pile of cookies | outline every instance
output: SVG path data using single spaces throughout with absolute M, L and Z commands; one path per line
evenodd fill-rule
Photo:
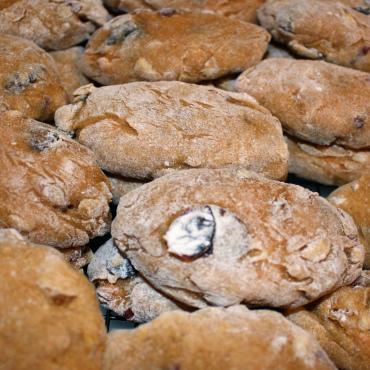
M 103 0 L 0 0 L 0 333 L 0 370 L 163 370 L 274 370 L 317 369 L 370 370 L 370 0 Z M 106 332 L 98 302 L 126 320 L 141 324 L 137 329 Z M 336 188 L 327 199 L 303 187 L 288 182 L 288 174 Z

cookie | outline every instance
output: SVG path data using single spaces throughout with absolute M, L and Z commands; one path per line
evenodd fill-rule
M 331 203 L 349 213 L 353 218 L 356 224 L 361 231 L 364 238 L 365 252 L 365 267 L 370 269 L 370 168 L 368 173 L 362 176 L 357 180 L 343 186 L 333 192 L 328 199 Z
M 324 146 L 317 145 L 302 141 L 290 136 L 286 136 L 286 141 L 288 145 L 289 155 L 289 172 L 303 178 L 323 184 L 328 185 L 340 186 L 347 183 L 355 180 L 365 173 L 370 171 L 370 150 L 353 150 L 336 145 Z
M 81 273 L 75 270 L 64 261 L 62 255 L 52 248 L 24 242 L 14 230 L 0 230 L 0 273 L 1 277 L 0 292 L 0 347 L 0 363 L 2 369 L 9 369 L 26 370 L 32 369 L 45 370 L 74 370 L 81 369 L 81 363 L 84 369 L 93 370 L 100 370 L 102 365 L 102 358 L 105 347 L 106 335 L 103 318 L 100 312 L 93 287 Z
M 329 62 L 369 72 L 370 68 L 370 17 L 336 1 L 310 0 L 269 0 L 258 10 L 258 17 L 260 24 L 270 32 L 275 41 L 285 44 L 295 53 L 306 58 L 315 59 L 323 59 Z
M 135 189 L 145 184 L 145 182 L 131 179 L 126 179 L 121 177 L 113 176 L 109 176 L 109 180 L 111 184 L 111 186 L 112 200 L 113 204 L 118 205 L 119 201 L 122 196 Z
M 139 9 L 160 10 L 167 8 L 178 9 L 186 9 L 192 11 L 207 11 L 248 22 L 256 23 L 257 19 L 256 14 L 258 7 L 264 3 L 264 0 L 185 0 L 105 0 L 104 2 L 107 6 L 109 8 L 117 12 L 131 12 Z
M 110 220 L 109 203 L 111 196 L 109 189 L 109 181 L 96 164 L 92 153 L 87 149 L 53 127 L 22 116 L 20 112 L 12 111 L 0 114 L 0 140 L 1 144 L 0 159 L 2 166 L 2 176 L 0 176 L 0 227 L 16 228 L 23 236 L 34 242 L 49 245 L 60 248 L 66 248 L 86 245 L 90 238 L 108 233 L 110 226 Z
M 340 369 L 347 370 L 369 370 L 370 360 L 370 284 L 366 285 L 362 285 L 343 287 L 310 307 L 288 315 L 290 320 L 315 336 L 318 341 L 332 360 Z
M 50 53 L 54 60 L 56 64 L 58 71 L 59 76 L 62 84 L 68 94 L 69 102 L 73 102 L 74 97 L 73 92 L 80 87 L 84 85 L 89 84 L 89 80 L 84 76 L 80 70 L 79 64 L 83 54 L 84 49 L 81 47 L 75 47 L 65 50 L 52 52 Z
M 152 320 L 164 312 L 179 309 L 178 305 L 155 290 L 135 271 L 128 259 L 122 256 L 111 240 L 109 240 L 98 249 L 88 267 L 87 273 L 90 280 L 95 284 L 97 295 L 101 303 L 117 314 L 124 317 L 127 320 L 141 323 Z
M 269 44 L 267 51 L 266 59 L 267 58 L 283 58 L 296 59 L 289 50 L 286 49 L 280 46 L 273 44 Z
M 82 0 L 64 1 L 42 0 L 19 0 L 0 10 L 0 33 L 5 33 L 31 40 L 44 49 L 49 50 L 55 50 L 66 49 L 78 44 L 88 39 L 91 33 L 108 21 L 110 17 L 100 0 Z
M 366 15 L 370 15 L 370 1 L 368 0 L 333 0 L 341 3 L 344 5 L 351 7 L 353 9 Z
M 93 257 L 93 253 L 91 249 L 87 246 L 81 246 L 83 247 L 68 248 L 59 250 L 63 255 L 64 259 L 68 262 L 74 267 L 78 270 L 79 270 L 86 266 L 92 261 Z
M 155 320 L 130 331 L 124 330 L 111 332 L 108 337 L 107 348 L 104 359 L 103 370 L 142 370 L 146 369 L 157 370 L 166 369 L 199 370 L 207 369 L 218 370 L 232 369 L 255 370 L 294 370 L 299 369 L 334 370 L 335 367 L 313 337 L 295 325 L 291 323 L 280 314 L 276 312 L 265 310 L 250 311 L 241 305 L 226 309 L 218 308 L 208 308 L 191 314 L 179 311 L 165 313 Z
M 281 179 L 286 177 L 288 154 L 279 121 L 248 95 L 223 91 L 210 86 L 201 86 L 174 81 L 149 83 L 143 82 L 97 88 L 82 87 L 80 102 L 62 107 L 56 112 L 55 119 L 56 125 L 63 130 L 73 132 L 79 142 L 93 150 L 100 166 L 110 173 L 133 179 L 148 180 L 179 169 L 200 168 L 240 167 L 250 169 L 272 178 Z
M 55 110 L 59 107 L 67 103 L 67 96 L 57 73 L 57 67 L 54 61 L 47 53 L 30 41 L 16 37 L 0 33 L 0 111 L 11 110 L 17 110 L 32 118 L 38 119 L 44 121 L 48 121 L 52 120 Z
M 187 170 L 164 176 L 129 193 L 121 198 L 111 232 L 116 244 L 139 272 L 157 289 L 169 296 L 190 306 L 201 308 L 208 305 L 227 306 L 242 303 L 249 305 L 277 307 L 298 307 L 355 280 L 360 274 L 364 256 L 363 247 L 360 243 L 357 229 L 350 216 L 336 208 L 318 195 L 298 186 L 274 181 L 245 170 L 224 169 L 220 170 Z
M 270 36 L 262 27 L 210 13 L 176 11 L 172 9 L 165 9 L 158 12 L 143 10 L 117 17 L 105 24 L 93 34 L 87 46 L 82 62 L 83 71 L 87 76 L 104 85 L 111 85 L 137 81 L 178 80 L 188 82 L 216 79 L 228 74 L 240 72 L 260 61 L 266 51 Z

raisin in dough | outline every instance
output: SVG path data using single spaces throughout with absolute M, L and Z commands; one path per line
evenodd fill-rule
M 97 295 L 101 303 L 117 314 L 124 317 L 127 320 L 141 323 L 152 320 L 164 312 L 179 309 L 179 306 L 155 290 L 136 272 L 127 258 L 123 257 L 111 240 L 109 240 L 97 250 L 92 261 L 89 265 L 87 271 L 89 279 L 95 284 Z
M 109 20 L 109 14 L 103 6 L 100 0 L 19 0 L 0 10 L 0 32 L 17 36 L 34 41 L 38 45 L 44 49 L 49 50 L 55 50 L 66 49 L 87 40 L 91 34 L 99 27 Z
M 30 41 L 16 37 L 0 33 L 0 111 L 11 110 L 17 110 L 32 118 L 38 119 L 44 121 L 48 121 L 52 120 L 55 110 L 59 107 L 67 103 L 67 96 L 57 72 L 57 67 L 54 61 L 47 53 Z
M 0 274 L 1 278 L 0 291 L 0 368 L 8 370 L 75 370 L 83 368 L 87 370 L 101 370 L 106 334 L 103 318 L 100 312 L 93 287 L 81 273 L 75 270 L 64 261 L 62 255 L 52 248 L 25 242 L 14 230 L 4 230 L 0 231 Z
M 180 9 L 186 9 L 192 11 L 207 11 L 248 22 L 256 23 L 257 19 L 256 14 L 258 7 L 264 3 L 264 0 L 103 0 L 107 7 L 115 11 L 131 12 L 135 10 L 141 9 L 160 10 L 165 8 Z
M 89 239 L 99 235 L 103 235 L 109 231 L 110 223 L 109 203 L 111 196 L 109 189 L 109 181 L 96 164 L 92 153 L 87 149 L 53 127 L 27 118 L 14 110 L 0 114 L 0 161 L 2 165 L 2 174 L 0 178 L 0 227 L 11 227 L 17 229 L 23 235 L 34 242 L 50 245 L 60 248 L 83 246 L 88 243 Z
M 370 362 L 370 284 L 369 279 L 366 284 L 363 280 L 354 286 L 343 287 L 325 298 L 306 309 L 302 309 L 287 316 L 290 320 L 315 336 L 318 341 L 332 360 L 340 369 L 347 370 L 368 370 Z
M 105 356 L 103 370 L 142 370 L 146 369 L 157 370 L 167 369 L 196 370 L 210 369 L 215 370 L 235 369 L 252 370 L 334 370 L 335 367 L 313 337 L 297 326 L 291 323 L 280 314 L 276 312 L 265 310 L 250 311 L 241 305 L 226 309 L 218 308 L 208 308 L 191 314 L 179 311 L 165 313 L 155 320 L 130 331 L 125 330 L 115 331 L 109 334 Z
M 366 250 L 365 259 L 365 267 L 370 269 L 370 168 L 369 172 L 358 179 L 337 189 L 330 195 L 328 199 L 331 203 L 349 213 L 353 218 L 356 224 L 361 231 L 364 238 L 365 252 Z
M 83 54 L 84 49 L 81 47 L 74 47 L 69 49 L 60 51 L 55 51 L 50 53 L 54 60 L 56 64 L 61 82 L 65 89 L 68 94 L 69 102 L 72 102 L 74 98 L 73 94 L 75 90 L 84 85 L 89 84 L 89 81 L 82 73 L 79 66 L 80 60 Z
M 210 305 L 228 306 L 242 302 L 246 304 L 279 307 L 298 307 L 355 280 L 360 274 L 364 258 L 364 250 L 359 241 L 357 229 L 351 217 L 338 209 L 316 194 L 298 186 L 270 180 L 248 171 L 226 169 L 222 170 L 187 170 L 165 176 L 141 187 L 122 197 L 118 206 L 117 215 L 112 224 L 112 235 L 118 247 L 129 259 L 135 268 L 157 289 L 177 300 L 191 306 L 200 308 Z
M 240 167 L 256 171 L 274 179 L 284 179 L 287 172 L 288 152 L 283 138 L 280 122 L 248 95 L 223 91 L 210 86 L 202 86 L 173 81 L 148 83 L 142 82 L 88 89 L 88 86 L 81 88 L 81 100 L 75 104 L 64 106 L 57 111 L 55 117 L 56 125 L 63 130 L 73 132 L 79 142 L 88 147 L 94 152 L 101 167 L 110 173 L 134 179 L 148 180 L 179 169 L 196 168 Z
M 329 62 L 365 71 L 370 72 L 370 20 L 368 16 L 338 2 L 332 1 L 310 0 L 269 0 L 257 11 L 260 24 L 270 32 L 275 40 L 286 45 L 295 53 L 301 56 L 312 59 L 323 59 Z
M 194 82 L 215 79 L 231 73 L 240 72 L 260 61 L 266 51 L 270 36 L 264 29 L 258 26 L 218 15 L 209 13 L 200 13 L 180 12 L 166 9 L 159 12 L 143 10 L 130 14 L 119 16 L 108 22 L 93 34 L 87 46 L 82 62 L 83 72 L 89 77 L 104 85 L 110 85 L 138 81 L 178 80 L 188 82 Z

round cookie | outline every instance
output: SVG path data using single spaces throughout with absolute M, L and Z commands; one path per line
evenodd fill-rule
M 50 53 L 53 58 L 55 62 L 57 67 L 60 80 L 66 91 L 68 95 L 69 102 L 72 102 L 74 98 L 73 94 L 75 90 L 84 85 L 89 84 L 89 80 L 84 76 L 80 70 L 79 64 L 83 54 L 84 49 L 81 47 L 74 47 L 66 50 L 56 51 Z
M 21 239 L 14 230 L 0 230 L 0 273 L 1 277 L 0 292 L 0 360 L 1 368 L 23 370 L 35 369 L 42 370 L 75 370 L 83 368 L 89 370 L 101 370 L 102 360 L 106 339 L 106 332 L 93 287 L 84 276 L 66 263 L 60 253 L 49 247 L 28 243 Z
M 256 23 L 257 19 L 256 14 L 258 8 L 266 0 L 185 0 L 103 0 L 107 7 L 115 11 L 131 12 L 138 9 L 160 10 L 165 8 L 180 9 L 186 9 L 192 11 L 207 11 L 248 22 Z
M 193 85 L 175 81 L 165 82 L 141 82 L 97 88 L 82 87 L 80 101 L 63 107 L 56 112 L 55 119 L 56 125 L 64 131 L 74 132 L 78 141 L 93 150 L 100 166 L 108 172 L 133 179 L 148 180 L 179 169 L 200 168 L 243 167 L 276 179 L 285 179 L 287 171 L 288 154 L 279 121 L 248 95 L 223 91 L 210 86 Z
M 88 39 L 90 34 L 107 21 L 110 17 L 100 0 L 80 0 L 66 1 L 44 0 L 19 0 L 0 10 L 0 33 L 9 34 L 31 40 L 44 49 L 49 50 L 55 50 L 66 49 L 82 42 Z
M 290 320 L 315 336 L 318 341 L 332 360 L 340 369 L 347 370 L 368 370 L 370 362 L 370 284 L 343 287 L 309 307 L 287 315 Z
M 108 176 L 111 186 L 112 200 L 113 204 L 118 205 L 121 197 L 131 191 L 145 184 L 145 182 L 132 179 L 128 179 L 120 177 L 114 176 Z
M 328 199 L 331 203 L 349 213 L 353 218 L 356 224 L 361 231 L 364 238 L 365 252 L 365 267 L 370 269 L 370 168 L 369 173 L 365 174 L 355 181 L 354 181 L 339 188 L 332 193 L 330 195 Z
M 11 110 L 17 110 L 32 118 L 38 119 L 44 121 L 52 120 L 55 110 L 59 107 L 67 103 L 67 96 L 57 73 L 57 67 L 54 61 L 47 53 L 30 41 L 9 35 L 0 34 L 0 111 Z
M 109 240 L 97 250 L 90 264 L 87 271 L 89 279 L 95 284 L 97 295 L 101 303 L 117 314 L 124 317 L 127 320 L 141 323 L 152 320 L 164 312 L 179 309 L 178 305 L 155 290 L 135 271 L 128 259 L 122 256 L 111 240 Z
M 262 27 L 210 13 L 177 11 L 169 8 L 158 12 L 140 10 L 133 13 L 119 16 L 108 22 L 93 34 L 87 46 L 82 62 L 83 72 L 89 77 L 104 85 L 111 85 L 143 80 L 148 81 L 171 80 L 178 80 L 188 82 L 216 79 L 228 74 L 240 72 L 260 61 L 266 51 L 270 36 Z
M 11 227 L 17 229 L 23 235 L 33 242 L 50 245 L 60 248 L 83 246 L 89 242 L 89 238 L 104 234 L 109 231 L 110 221 L 109 202 L 111 198 L 109 181 L 96 164 L 92 153 L 87 149 L 53 127 L 25 117 L 20 113 L 13 110 L 0 114 L 0 140 L 1 144 L 0 159 L 2 166 L 2 176 L 0 176 L 0 227 Z
M 370 18 L 363 14 L 337 1 L 307 0 L 269 0 L 258 9 L 258 17 L 260 24 L 270 32 L 275 40 L 286 45 L 295 53 L 301 56 L 312 59 L 323 59 L 329 62 L 369 72 L 370 68 Z
M 266 310 L 260 310 L 250 311 L 241 305 L 226 309 L 216 308 L 207 308 L 191 314 L 179 311 L 165 313 L 155 320 L 130 331 L 125 330 L 111 332 L 108 337 L 107 350 L 105 354 L 103 370 L 142 370 L 146 369 L 157 370 L 166 369 L 199 370 L 207 369 L 218 370 L 232 369 L 255 370 L 294 370 L 299 369 L 334 370 L 335 367 L 313 337 L 287 320 L 279 313 Z
M 270 180 L 251 172 L 231 169 L 215 170 L 184 170 L 162 177 L 127 194 L 121 198 L 111 232 L 117 246 L 129 259 L 135 268 L 157 289 L 169 296 L 190 306 L 201 308 L 210 305 L 226 306 L 242 303 L 258 306 L 287 307 L 298 307 L 355 280 L 360 274 L 364 257 L 364 249 L 360 243 L 356 227 L 351 217 L 333 206 L 318 195 L 298 186 Z

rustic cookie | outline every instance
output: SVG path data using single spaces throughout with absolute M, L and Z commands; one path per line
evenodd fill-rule
M 1 10 L 8 7 L 13 4 L 17 2 L 18 1 L 20 0 L 0 0 L 0 10 Z
M 135 180 L 131 179 L 126 179 L 121 177 L 113 176 L 108 176 L 110 181 L 111 185 L 112 200 L 113 204 L 118 205 L 119 201 L 122 196 L 135 189 L 145 184 L 145 182 Z
M 109 18 L 109 14 L 103 6 L 100 0 L 73 0 L 69 1 L 61 0 L 19 0 L 0 10 L 0 33 L 5 33 L 25 38 L 33 41 L 45 50 L 56 50 L 65 49 L 78 44 L 88 39 L 90 34 L 97 28 L 104 24 Z
M 273 44 L 269 44 L 267 51 L 266 59 L 267 58 L 284 58 L 295 59 L 295 56 L 294 56 L 286 49 L 280 46 Z
M 227 16 L 231 18 L 237 19 L 248 22 L 256 23 L 256 14 L 258 7 L 262 5 L 265 0 L 103 0 L 107 7 L 115 11 L 131 12 L 138 9 L 161 10 L 168 8 L 177 9 L 175 10 L 184 9 L 194 11 L 208 11 Z
M 215 79 L 231 73 L 240 72 L 260 61 L 266 51 L 270 36 L 262 27 L 210 13 L 194 13 L 165 9 L 159 12 L 144 10 L 116 17 L 93 34 L 87 46 L 82 62 L 83 71 L 86 75 L 104 85 L 110 85 L 143 80 L 149 81 L 168 80 L 179 80 L 189 82 Z
M 361 231 L 364 238 L 365 252 L 365 267 L 370 268 L 370 167 L 368 174 L 364 175 L 357 180 L 341 187 L 331 194 L 328 199 L 331 203 L 349 213 L 353 218 L 356 224 Z
M 251 305 L 296 307 L 310 302 L 342 285 L 349 284 L 360 275 L 365 251 L 360 243 L 355 224 L 347 214 L 334 207 L 318 195 L 298 186 L 273 181 L 248 171 L 225 169 L 221 170 L 187 170 L 165 176 L 135 190 L 122 197 L 112 227 L 112 235 L 119 249 L 124 252 L 135 268 L 157 289 L 177 300 L 193 307 L 204 307 L 208 305 L 228 306 L 242 302 Z
M 90 151 L 53 127 L 27 118 L 14 110 L 0 114 L 0 140 L 1 144 L 0 159 L 2 166 L 2 176 L 0 176 L 0 227 L 12 227 L 16 229 L 33 242 L 50 245 L 60 248 L 66 248 L 86 245 L 90 238 L 108 233 L 110 222 L 109 203 L 111 196 L 109 189 L 109 181 L 98 167 Z
M 370 171 L 370 150 L 353 150 L 336 145 L 325 146 L 321 146 L 298 140 L 292 137 L 285 137 L 289 151 L 289 172 L 306 179 L 328 185 L 332 185 L 339 186 L 355 180 L 365 173 Z
M 81 246 L 83 247 L 78 247 L 62 249 L 58 250 L 63 254 L 64 259 L 68 262 L 74 267 L 79 270 L 86 266 L 92 261 L 93 257 L 93 253 L 91 249 L 87 246 Z
M 84 369 L 93 370 L 101 370 L 103 353 L 105 348 L 106 334 L 103 319 L 100 313 L 94 290 L 85 277 L 66 263 L 60 253 L 49 247 L 28 243 L 21 239 L 14 230 L 0 230 L 0 273 L 1 277 L 0 292 L 0 347 L 0 363 L 2 369 L 9 369 L 26 370 L 32 369 L 45 370 L 74 370 L 81 369 L 81 363 Z
M 179 309 L 179 306 L 151 287 L 134 269 L 128 259 L 122 256 L 111 240 L 109 240 L 97 250 L 89 266 L 87 271 L 89 279 L 96 285 L 96 290 L 99 301 L 114 312 L 130 321 L 139 322 L 146 322 L 155 318 L 164 312 L 172 310 Z
M 84 76 L 80 70 L 79 64 L 83 54 L 83 47 L 75 47 L 65 50 L 52 52 L 50 53 L 54 60 L 57 66 L 60 80 L 65 89 L 68 94 L 69 101 L 72 102 L 74 98 L 73 92 L 80 87 L 89 83 L 89 80 Z
M 193 85 L 175 81 L 149 83 L 143 82 L 97 88 L 82 87 L 81 92 L 81 101 L 61 108 L 56 112 L 55 121 L 58 127 L 66 131 L 74 132 L 78 141 L 93 150 L 101 167 L 108 172 L 133 179 L 150 179 L 175 170 L 193 168 L 241 167 L 260 172 L 269 177 L 279 179 L 286 178 L 288 156 L 279 121 L 248 95 L 223 91 L 210 86 Z
M 309 332 L 313 334 L 332 360 L 340 369 L 347 370 L 368 370 L 370 362 L 370 283 L 366 286 L 362 285 L 343 287 L 309 307 L 288 315 L 289 319 Z
M 58 107 L 67 103 L 67 97 L 57 73 L 56 65 L 51 57 L 44 51 L 38 47 L 32 42 L 24 39 L 0 33 L 0 112 L 7 110 L 17 110 L 32 118 L 38 119 L 44 121 L 48 121 L 52 119 L 55 111 Z
M 275 40 L 287 45 L 294 53 L 310 59 L 323 59 L 329 62 L 369 72 L 370 68 L 370 18 L 347 6 L 335 1 L 313 0 L 269 0 L 258 10 L 258 18 L 262 26 L 270 32 Z
M 368 0 L 331 0 L 334 1 L 339 2 L 343 4 L 352 8 L 353 9 L 366 15 L 370 15 L 370 1 Z
M 104 359 L 103 370 L 139 370 L 146 369 L 157 370 L 166 369 L 199 370 L 207 369 L 218 370 L 232 369 L 255 370 L 274 370 L 335 369 L 335 367 L 313 337 L 287 320 L 279 313 L 266 310 L 258 310 L 250 311 L 241 305 L 226 309 L 218 308 L 208 308 L 191 314 L 179 311 L 165 313 L 155 320 L 130 331 L 124 330 L 111 332 L 108 337 L 107 348 Z
M 276 58 L 264 60 L 256 66 L 245 71 L 238 79 L 236 86 L 239 91 L 246 92 L 254 97 L 275 116 L 280 120 L 284 130 L 291 135 L 314 144 L 325 145 L 331 145 L 335 144 L 354 149 L 370 149 L 370 77 L 368 73 L 337 66 L 324 62 Z

